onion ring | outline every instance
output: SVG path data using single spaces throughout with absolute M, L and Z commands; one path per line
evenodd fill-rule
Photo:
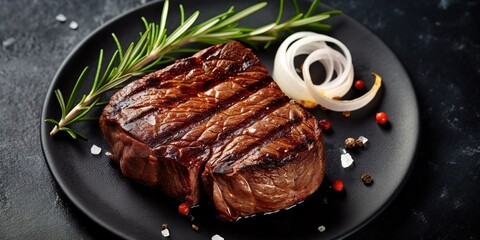
M 354 111 L 366 105 L 373 99 L 381 85 L 382 78 L 377 73 L 371 73 L 375 78 L 375 82 L 372 88 L 364 95 L 355 99 L 349 100 L 337 100 L 334 98 L 341 98 L 349 91 L 353 83 L 354 71 L 351 54 L 348 49 L 343 43 L 336 39 L 326 35 L 310 32 L 297 32 L 286 38 L 277 51 L 274 64 L 273 77 L 279 86 L 285 94 L 305 107 L 310 108 L 320 105 L 333 111 Z M 316 62 L 320 62 L 324 67 L 326 72 L 326 76 L 323 82 L 319 85 L 315 85 L 312 80 L 309 69 L 310 65 Z M 294 64 L 295 57 L 306 54 L 309 56 L 304 60 L 302 68 L 302 78 L 297 73 Z M 328 43 L 337 45 L 341 52 L 327 45 Z

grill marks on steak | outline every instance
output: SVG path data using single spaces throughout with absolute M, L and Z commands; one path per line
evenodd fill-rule
M 133 82 L 112 96 L 110 103 L 106 106 L 100 119 L 100 126 L 113 155 L 112 160 L 118 162 L 124 175 L 149 185 L 159 186 L 169 195 L 194 205 L 199 203 L 201 184 L 219 212 L 219 218 L 230 220 L 260 212 L 268 212 L 287 207 L 303 199 L 317 189 L 322 180 L 324 172 L 324 160 L 321 132 L 314 117 L 284 95 L 255 55 L 241 44 L 234 42 L 207 48 L 189 58 L 179 60 L 166 68 Z M 309 179 L 299 183 L 299 174 L 307 174 Z
M 243 135 L 237 136 L 223 148 L 218 150 L 218 158 L 214 154 L 211 161 L 207 162 L 202 176 L 202 180 L 207 193 L 211 197 L 221 219 L 233 220 L 243 216 L 247 216 L 257 213 L 273 212 L 290 206 L 301 201 L 316 190 L 322 181 L 325 169 L 323 143 L 319 137 L 321 133 L 314 118 L 292 101 L 277 109 L 260 121 L 247 128 Z

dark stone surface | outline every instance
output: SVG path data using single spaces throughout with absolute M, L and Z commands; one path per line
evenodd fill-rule
M 395 52 L 410 74 L 420 104 L 422 137 L 418 158 L 410 178 L 398 197 L 389 207 L 368 225 L 352 236 L 351 239 L 480 239 L 480 179 L 480 83 L 480 2 L 455 0 L 417 1 L 330 0 L 323 2 L 343 11 L 372 30 Z M 55 183 L 49 171 L 41 149 L 39 128 L 42 104 L 53 76 L 63 60 L 74 47 L 93 30 L 113 17 L 142 4 L 142 1 L 94 1 L 90 0 L 74 1 L 31 1 L 21 0 L 0 2 L 0 111 L 0 228 L 0 239 L 83 239 L 114 238 L 107 231 L 98 226 L 72 205 Z M 68 18 L 66 23 L 57 22 L 54 17 L 61 12 Z M 70 21 L 79 22 L 79 29 L 71 30 L 68 26 Z

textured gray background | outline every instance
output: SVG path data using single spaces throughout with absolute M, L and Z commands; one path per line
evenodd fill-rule
M 380 216 L 351 238 L 356 239 L 480 239 L 480 202 L 479 198 L 480 188 L 480 83 L 480 1 L 443 0 L 433 1 L 418 1 L 330 0 L 323 2 L 343 11 L 369 28 L 390 46 L 403 63 L 410 75 L 418 97 L 421 114 L 422 139 L 418 159 L 411 177 L 397 199 Z M 142 1 L 95 1 L 91 0 L 73 1 L 29 1 L 25 0 L 15 1 L 0 1 L 0 123 L 0 233 L 0 239 L 94 239 L 112 236 L 77 210 L 62 193 L 51 176 L 42 153 L 39 129 L 43 100 L 54 75 L 63 60 L 76 45 L 93 30 L 113 17 L 142 4 Z M 60 12 L 68 17 L 67 23 L 60 23 L 54 19 Z M 68 23 L 73 20 L 80 24 L 77 30 L 68 29 Z

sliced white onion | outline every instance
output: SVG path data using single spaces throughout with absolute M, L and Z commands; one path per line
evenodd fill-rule
M 285 39 L 278 49 L 275 57 L 273 73 L 272 75 L 276 82 L 284 93 L 291 98 L 297 102 L 301 102 L 302 100 L 309 101 L 316 104 L 313 98 L 311 98 L 304 81 L 296 73 L 295 68 L 293 65 L 293 58 L 291 61 L 287 60 L 287 50 L 291 43 L 297 40 L 306 36 L 311 35 L 311 33 L 307 32 L 298 32 L 291 35 Z
M 297 32 L 288 37 L 280 46 L 277 51 L 274 64 L 273 77 L 279 86 L 288 96 L 301 104 L 305 107 L 314 107 L 318 104 L 328 109 L 335 111 L 351 111 L 356 110 L 364 106 L 373 99 L 381 85 L 381 77 L 374 73 L 372 73 L 375 77 L 375 82 L 371 90 L 361 97 L 351 100 L 339 100 L 333 99 L 342 97 L 349 91 L 353 83 L 354 74 L 351 54 L 348 49 L 343 43 L 336 39 L 326 35 L 310 32 Z M 326 72 L 326 76 L 323 82 L 319 85 L 315 85 L 312 80 L 309 69 L 310 65 L 316 62 L 320 62 L 324 67 Z M 295 57 L 300 55 L 308 55 L 302 66 L 303 80 L 296 72 L 294 64 Z M 327 42 L 336 45 L 342 52 L 338 51 L 327 45 Z

